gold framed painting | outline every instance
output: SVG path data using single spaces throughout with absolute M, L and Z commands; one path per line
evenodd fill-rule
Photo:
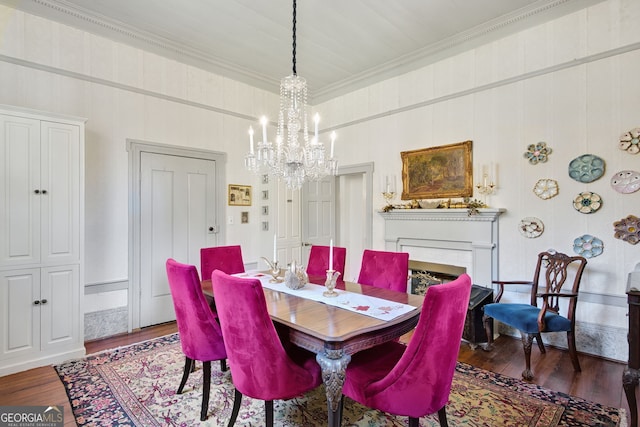
M 228 184 L 228 206 L 251 206 L 252 200 L 251 186 L 244 185 Z
M 472 140 L 463 142 L 417 150 L 401 152 L 402 164 L 402 174 L 403 190 L 401 196 L 401 200 L 448 198 L 473 197 L 472 160 Z

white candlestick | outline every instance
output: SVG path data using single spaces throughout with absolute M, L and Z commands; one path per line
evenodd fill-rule
M 268 121 L 266 117 L 267 116 L 262 116 L 260 121 L 262 125 L 263 133 L 263 143 L 266 143 L 267 141 L 267 132 L 266 128 Z
M 250 154 L 254 154 L 254 142 L 253 138 L 254 132 L 252 127 L 251 125 L 249 129 L 250 143 Z
M 329 253 L 329 270 L 333 270 L 333 241 L 331 238 L 330 242 Z
M 331 139 L 330 154 L 330 158 L 333 159 L 334 157 L 334 148 L 336 136 L 336 134 L 334 130 L 331 134 Z
M 274 265 L 277 261 L 277 236 L 274 232 L 273 247 L 273 259 Z

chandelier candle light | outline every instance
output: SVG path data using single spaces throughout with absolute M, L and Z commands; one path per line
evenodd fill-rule
M 253 127 L 249 128 L 250 145 L 249 152 L 245 157 L 245 167 L 255 173 L 266 173 L 284 180 L 288 189 L 300 189 L 305 181 L 310 180 L 318 181 L 329 175 L 335 175 L 337 171 L 337 162 L 334 153 L 336 135 L 333 131 L 330 136 L 330 153 L 326 155 L 324 144 L 320 142 L 318 133 L 319 115 L 314 114 L 314 136 L 310 139 L 308 134 L 307 113 L 307 85 L 305 79 L 296 74 L 296 0 L 293 0 L 293 39 L 292 74 L 282 79 L 280 87 L 280 105 L 275 145 L 268 141 L 267 134 L 268 119 L 263 116 L 260 120 L 262 127 L 262 139 L 254 150 L 253 134 Z

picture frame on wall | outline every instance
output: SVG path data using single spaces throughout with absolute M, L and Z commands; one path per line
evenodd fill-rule
M 468 140 L 463 142 L 411 151 L 401 152 L 403 190 L 401 196 L 401 200 L 473 197 L 472 148 L 472 141 Z
M 251 206 L 252 202 L 252 197 L 251 186 L 246 185 L 228 184 L 228 206 Z

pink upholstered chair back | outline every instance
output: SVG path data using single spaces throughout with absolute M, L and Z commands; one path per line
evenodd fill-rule
M 221 329 L 214 314 L 208 304 L 201 288 L 199 275 L 195 266 L 183 264 L 169 258 L 166 263 L 167 275 L 174 306 L 182 350 L 186 357 L 194 360 L 207 361 L 221 360 L 227 358 Z
M 307 264 L 306 271 L 309 275 L 326 277 L 326 272 L 329 267 L 329 246 L 313 245 L 311 248 L 309 256 L 309 260 Z M 339 280 L 343 280 L 346 256 L 346 247 L 333 247 L 333 269 L 340 272 Z
M 203 280 L 209 280 L 213 271 L 218 269 L 228 274 L 233 274 L 245 272 L 241 249 L 241 246 L 237 245 L 233 245 L 231 246 L 220 246 L 216 247 L 202 248 L 200 252 L 201 256 L 201 276 Z
M 409 254 L 402 252 L 390 252 L 384 251 L 364 250 L 358 283 L 389 289 L 402 292 L 407 292 L 408 268 Z
M 471 279 L 467 274 L 463 274 L 453 281 L 445 284 L 430 286 L 427 291 L 418 325 L 404 353 L 393 369 L 384 377 L 368 387 L 367 394 L 375 404 L 371 406 L 386 412 L 406 415 L 417 418 L 436 412 L 446 405 L 450 392 L 470 297 L 471 287 Z
M 218 313 L 227 349 L 227 354 L 235 388 L 243 394 L 258 399 L 267 400 L 289 399 L 308 391 L 311 386 L 320 384 L 321 380 L 317 363 L 311 358 L 308 362 L 309 366 L 301 366 L 294 363 L 285 350 L 267 310 L 266 301 L 260 281 L 256 279 L 232 277 L 216 269 L 212 275 L 212 284 Z

